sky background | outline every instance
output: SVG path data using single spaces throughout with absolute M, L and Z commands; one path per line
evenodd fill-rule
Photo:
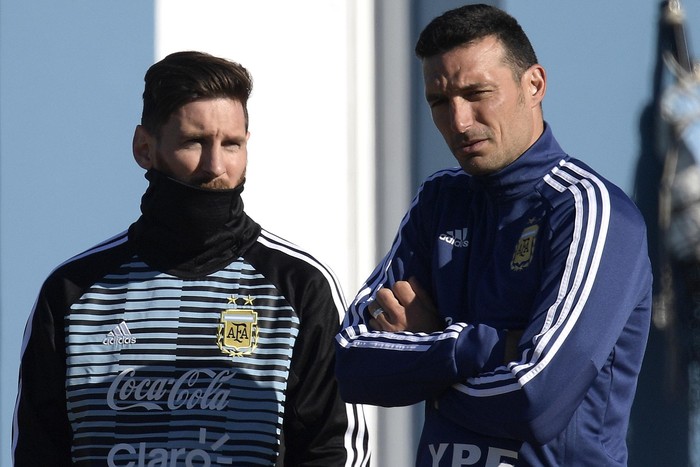
M 21 335 L 42 281 L 54 267 L 71 256 L 126 228 L 139 214 L 138 207 L 146 182 L 131 156 L 131 136 L 140 116 L 143 73 L 154 60 L 154 2 L 141 0 L 0 0 L 0 376 L 0 465 L 9 465 L 10 422 L 14 405 Z M 548 73 L 548 89 L 544 104 L 545 114 L 564 150 L 586 162 L 630 193 L 639 152 L 639 117 L 651 94 L 659 2 L 650 0 L 511 0 L 501 4 L 522 23 Z M 692 50 L 700 57 L 700 0 L 684 1 Z M 317 18 L 304 15 L 287 19 L 311 29 Z M 285 49 L 284 41 L 279 41 L 280 54 L 298 54 L 304 51 Z M 193 15 L 193 21 L 205 21 L 211 10 Z M 290 99 L 303 103 L 304 96 L 294 96 L 291 89 Z M 296 150 L 304 151 L 303 140 Z

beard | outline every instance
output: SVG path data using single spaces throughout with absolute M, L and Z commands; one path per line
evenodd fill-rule
M 198 183 L 194 185 L 200 188 L 211 190 L 226 190 L 235 188 L 243 183 L 245 179 L 246 174 L 246 170 L 245 168 L 241 176 L 233 186 L 231 186 L 223 180 L 218 178 L 211 180 L 198 182 Z

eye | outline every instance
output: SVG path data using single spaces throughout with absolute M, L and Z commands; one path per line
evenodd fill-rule
M 187 139 L 182 142 L 182 147 L 185 148 L 193 148 L 198 147 L 202 145 L 202 140 L 199 138 L 189 138 L 191 139 Z
M 444 105 L 447 103 L 447 99 L 444 97 L 435 97 L 433 98 L 429 98 L 428 100 L 428 104 L 431 109 Z
M 475 101 L 483 99 L 489 96 L 491 90 L 487 89 L 476 89 L 468 91 L 464 94 L 464 98 L 470 101 Z
M 236 140 L 232 140 L 228 141 L 223 141 L 222 146 L 228 149 L 234 150 L 239 149 L 242 145 L 240 141 Z

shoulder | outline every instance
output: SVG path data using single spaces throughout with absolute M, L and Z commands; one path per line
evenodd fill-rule
M 128 230 L 123 232 L 95 245 L 63 262 L 52 271 L 45 281 L 42 289 L 49 297 L 64 300 L 68 303 L 105 275 L 129 259 L 133 254 L 131 245 L 129 241 Z
M 81 276 L 93 276 L 101 271 L 110 268 L 114 264 L 122 261 L 130 255 L 131 249 L 129 242 L 129 238 L 128 231 L 124 231 L 116 235 L 91 247 L 84 251 L 68 259 L 55 268 L 51 275 L 71 278 L 78 281 Z
M 262 228 L 257 240 L 248 250 L 245 254 L 245 260 L 268 279 L 292 301 L 307 300 L 314 296 L 318 297 L 322 295 L 330 298 L 337 303 L 339 308 L 344 308 L 344 297 L 339 282 L 332 269 L 307 250 Z
M 471 177 L 459 167 L 455 167 L 451 168 L 443 169 L 433 173 L 424 180 L 421 186 L 425 186 L 446 187 L 456 185 L 458 186 L 467 183 Z
M 262 229 L 254 246 L 245 254 L 246 260 L 259 263 L 254 267 L 268 270 L 273 269 L 288 273 L 295 272 L 300 275 L 311 277 L 320 276 L 333 276 L 331 269 L 306 249 L 269 231 Z
M 464 191 L 469 189 L 469 180 L 472 178 L 458 166 L 453 168 L 443 169 L 436 172 L 424 179 L 418 189 L 417 197 L 424 199 L 433 199 L 442 196 L 453 196 L 456 191 Z
M 623 190 L 580 160 L 573 158 L 567 158 L 560 161 L 549 173 L 544 179 L 544 183 L 548 188 L 546 196 L 555 209 L 574 212 L 594 214 L 601 220 L 612 219 L 617 223 L 623 219 L 628 225 L 636 227 L 644 225 L 643 218 L 637 206 Z
M 568 195 L 576 195 L 582 192 L 588 192 L 592 195 L 607 196 L 618 198 L 623 201 L 630 201 L 621 189 L 581 161 L 573 158 L 564 158 L 559 161 L 549 172 L 544 178 L 544 182 L 559 193 L 568 193 Z

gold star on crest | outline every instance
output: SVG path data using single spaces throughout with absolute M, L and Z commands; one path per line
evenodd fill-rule
M 233 295 L 229 297 L 228 298 L 227 300 L 229 304 L 233 304 L 233 305 L 237 306 L 237 301 L 238 297 Z
M 243 298 L 244 300 L 244 305 L 248 305 L 252 306 L 253 304 L 254 298 L 249 295 L 248 296 Z

